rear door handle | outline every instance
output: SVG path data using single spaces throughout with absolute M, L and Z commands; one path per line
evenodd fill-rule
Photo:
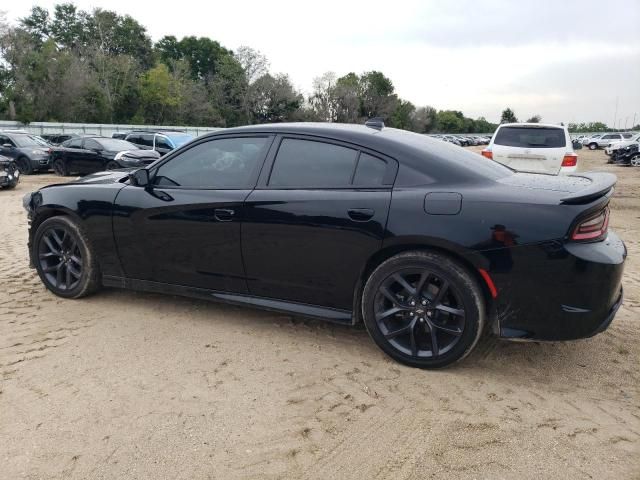
M 232 220 L 234 215 L 235 215 L 235 211 L 231 209 L 215 209 L 214 212 L 214 218 L 219 221 L 230 221 Z
M 354 208 L 348 210 L 348 214 L 351 219 L 355 221 L 364 222 L 370 220 L 374 216 L 375 212 L 373 209 L 365 208 Z

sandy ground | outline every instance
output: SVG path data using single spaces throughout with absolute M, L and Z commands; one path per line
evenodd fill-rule
M 141 478 L 166 479 L 243 478 L 392 478 L 396 479 L 457 478 L 516 478 L 523 479 L 640 478 L 640 169 L 606 167 L 604 152 L 580 151 L 580 169 L 609 170 L 620 176 L 613 204 L 612 225 L 626 242 L 630 252 L 625 275 L 626 301 L 610 329 L 594 338 L 570 343 L 517 344 L 488 339 L 462 365 L 440 372 L 414 370 L 393 362 L 378 350 L 363 330 L 174 297 L 109 290 L 80 301 L 64 301 L 47 292 L 27 264 L 26 219 L 20 203 L 23 193 L 57 180 L 53 175 L 27 176 L 15 191 L 1 191 L 0 249 L 0 478 Z

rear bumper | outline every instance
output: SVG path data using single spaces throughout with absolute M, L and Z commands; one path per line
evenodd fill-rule
M 622 276 L 627 252 L 624 243 L 611 230 L 606 241 L 591 243 L 572 243 L 552 242 L 543 245 L 514 247 L 509 253 L 510 273 L 505 272 L 491 273 L 499 292 L 495 306 L 494 330 L 502 337 L 510 339 L 556 341 L 586 338 L 601 332 L 609 326 L 622 302 Z M 505 252 L 501 261 L 505 266 Z

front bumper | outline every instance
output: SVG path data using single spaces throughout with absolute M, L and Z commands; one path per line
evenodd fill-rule
M 606 329 L 613 319 L 622 302 L 622 276 L 627 253 L 625 245 L 614 232 L 610 231 L 607 239 L 601 242 L 587 243 L 575 243 L 553 242 L 532 246 L 513 247 L 509 252 L 493 253 L 493 262 L 510 266 L 509 271 L 491 273 L 499 292 L 495 305 L 494 331 L 504 338 L 523 340 L 562 341 L 590 337 Z

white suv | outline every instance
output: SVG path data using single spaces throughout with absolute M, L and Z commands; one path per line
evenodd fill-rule
M 605 147 L 613 142 L 626 140 L 632 137 L 632 133 L 608 133 L 602 135 L 598 138 L 592 137 L 588 140 L 586 144 L 590 150 L 595 150 L 601 147 Z
M 577 155 L 574 153 L 572 143 L 567 127 L 552 124 L 530 123 L 512 123 L 499 125 L 487 148 L 482 151 L 483 155 L 518 171 L 558 175 L 574 172 L 577 167 Z

